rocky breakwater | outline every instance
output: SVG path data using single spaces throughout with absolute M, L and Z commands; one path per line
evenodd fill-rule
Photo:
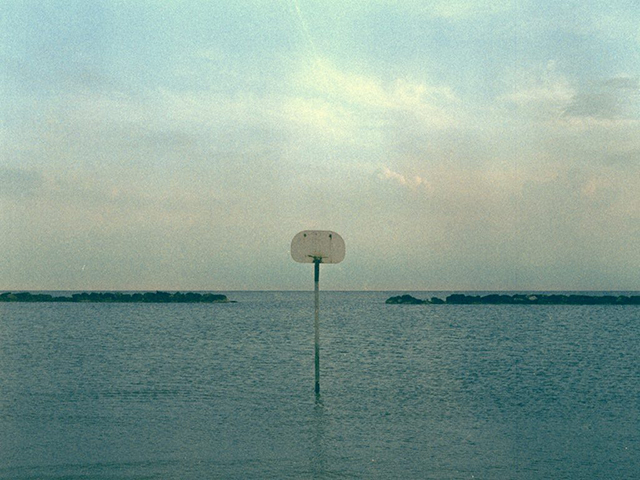
M 517 294 L 513 295 L 493 294 L 482 296 L 459 294 L 448 295 L 444 300 L 436 297 L 422 300 L 409 295 L 403 295 L 391 297 L 386 300 L 385 304 L 406 304 L 410 305 L 427 304 L 454 304 L 459 305 L 482 304 L 549 305 L 640 305 L 640 296 L 602 295 L 566 294 Z
M 154 292 L 127 293 L 119 292 L 88 292 L 76 293 L 66 296 L 53 296 L 49 294 L 22 292 L 15 293 L 7 292 L 0 294 L 0 302 L 47 302 L 80 303 L 90 302 L 99 303 L 236 303 L 229 300 L 226 295 L 221 294 L 188 292 L 184 293 L 176 292 L 172 293 L 168 292 L 158 291 Z

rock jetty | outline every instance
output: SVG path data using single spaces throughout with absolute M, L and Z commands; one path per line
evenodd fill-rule
M 0 302 L 52 302 L 75 303 L 87 302 L 102 303 L 236 303 L 229 300 L 226 295 L 207 293 L 197 293 L 191 292 L 183 293 L 177 292 L 173 293 L 167 292 L 157 291 L 155 292 L 130 293 L 114 292 L 91 292 L 75 293 L 69 296 L 54 296 L 47 294 L 23 292 L 15 293 L 7 292 L 0 294 Z
M 640 296 L 587 295 L 577 294 L 566 295 L 562 294 L 517 294 L 513 295 L 493 294 L 482 296 L 459 294 L 448 295 L 444 300 L 436 297 L 422 300 L 409 295 L 403 295 L 391 297 L 386 300 L 385 304 L 454 304 L 458 305 L 477 304 L 501 304 L 536 305 L 640 305 Z

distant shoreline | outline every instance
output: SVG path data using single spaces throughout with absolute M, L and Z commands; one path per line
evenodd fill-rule
M 167 292 L 158 291 L 154 292 L 132 293 L 133 294 L 118 292 L 89 292 L 75 293 L 69 296 L 55 296 L 48 294 L 21 292 L 17 293 L 7 292 L 0 294 L 0 302 L 40 302 L 63 303 L 235 303 L 235 301 L 230 301 L 226 295 L 220 294 L 187 292 L 185 293 L 177 292 L 173 293 Z
M 640 305 L 640 296 L 587 295 L 575 294 L 568 295 L 560 294 L 517 294 L 513 295 L 493 294 L 482 296 L 459 294 L 448 295 L 444 300 L 436 297 L 422 300 L 409 295 L 403 295 L 391 297 L 386 300 L 385 304 L 405 304 L 409 305 L 430 304 L 452 304 L 461 305 L 484 304 L 539 305 Z

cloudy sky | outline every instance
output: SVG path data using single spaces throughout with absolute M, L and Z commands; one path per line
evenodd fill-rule
M 271 0 L 185 1 L 104 0 L 4 1 L 0 10 L 0 289 L 309 289 L 313 267 L 294 263 L 289 254 L 290 241 L 300 229 L 330 229 L 342 234 L 348 250 L 344 263 L 322 267 L 324 289 L 502 289 L 506 290 L 589 289 L 640 290 L 640 11 L 632 0 L 558 2 L 554 0 L 355 0 L 351 1 Z

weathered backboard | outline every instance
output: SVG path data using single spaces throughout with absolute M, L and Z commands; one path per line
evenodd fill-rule
M 291 256 L 296 262 L 305 263 L 314 263 L 317 259 L 321 263 L 339 263 L 345 258 L 345 242 L 336 232 L 319 230 L 305 230 L 297 234 L 293 239 L 291 245 Z

